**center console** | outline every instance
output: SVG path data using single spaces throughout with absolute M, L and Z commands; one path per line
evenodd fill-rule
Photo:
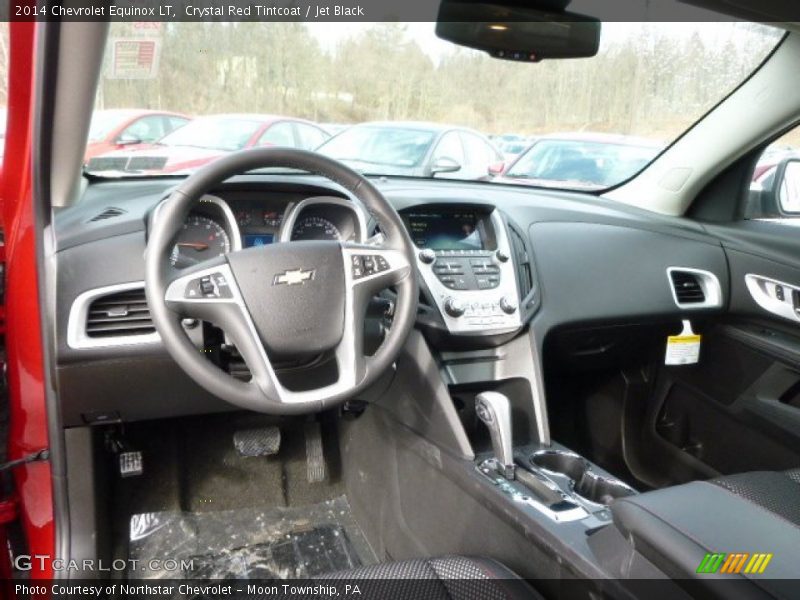
M 474 205 L 427 205 L 409 209 L 401 214 L 418 251 L 417 258 L 418 271 L 450 334 L 456 335 L 487 336 L 513 332 L 522 327 L 514 254 L 503 219 L 499 212 Z

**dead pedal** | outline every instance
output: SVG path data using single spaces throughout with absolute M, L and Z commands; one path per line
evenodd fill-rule
M 268 456 L 276 454 L 280 450 L 281 438 L 280 428 L 274 426 L 236 431 L 233 437 L 234 445 L 237 451 L 241 456 L 248 457 Z
M 322 441 L 321 428 L 319 422 L 310 422 L 305 424 L 304 428 L 306 445 L 307 469 L 307 478 L 309 483 L 316 483 L 323 482 L 327 476 L 327 468 Z

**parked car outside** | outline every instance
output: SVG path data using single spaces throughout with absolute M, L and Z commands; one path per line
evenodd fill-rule
M 125 149 L 129 150 L 140 145 L 152 143 L 181 127 L 192 119 L 187 116 L 176 112 L 136 109 L 110 109 L 97 111 L 92 116 L 87 147 L 84 157 L 85 162 L 94 157 L 111 151 Z
M 522 139 L 504 141 L 498 144 L 498 146 L 504 157 L 506 164 L 510 165 L 513 162 L 532 144 L 532 141 L 522 137 Z
M 664 143 L 644 138 L 611 134 L 578 132 L 542 136 L 507 168 L 499 182 L 554 187 L 568 187 L 574 189 L 602 189 L 633 176 L 652 160 L 664 147 Z
M 484 135 L 474 130 L 462 127 L 424 122 L 371 122 L 353 126 L 334 137 L 318 148 L 318 152 L 341 161 L 355 169 L 364 173 L 418 177 L 437 177 L 478 180 L 489 178 L 502 172 L 504 159 L 497 147 Z
M 188 172 L 208 163 L 218 157 L 237 150 L 262 146 L 281 146 L 313 150 L 330 137 L 329 133 L 314 123 L 300 119 L 273 115 L 249 114 L 223 114 L 196 118 L 185 126 L 160 139 L 156 143 L 135 149 L 107 153 L 89 160 L 87 168 L 90 172 L 132 172 L 146 174 L 176 174 Z
M 342 123 L 321 123 L 320 126 L 325 130 L 332 136 L 334 136 L 340 133 L 351 126 L 350 124 Z

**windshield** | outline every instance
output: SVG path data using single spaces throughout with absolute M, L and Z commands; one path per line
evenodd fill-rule
M 504 184 L 598 190 L 616 185 L 641 171 L 664 148 L 748 77 L 780 40 L 780 30 L 750 23 L 603 23 L 600 51 L 594 58 L 532 62 L 501 61 L 481 52 L 457 46 L 436 37 L 434 23 L 173 22 L 141 31 L 129 23 L 113 22 L 96 102 L 97 110 L 145 108 L 197 116 L 193 121 L 159 140 L 167 149 L 130 143 L 90 162 L 86 170 L 105 177 L 152 176 L 192 172 L 225 153 L 255 146 L 288 146 L 320 151 L 370 175 L 458 179 Z M 103 128 L 106 118 L 93 125 L 93 137 Z M 318 126 L 336 135 L 327 141 Z M 275 123 L 261 127 L 260 119 Z
M 564 184 L 568 187 L 604 188 L 626 179 L 639 171 L 657 155 L 662 147 L 657 145 L 640 146 L 598 142 L 590 140 L 553 140 L 539 140 L 507 170 L 506 177 L 527 180 L 540 180 L 545 183 Z
M 167 146 L 184 146 L 226 151 L 240 150 L 245 147 L 250 140 L 262 126 L 263 122 L 234 118 L 206 118 L 193 121 L 162 138 L 158 143 Z
M 317 148 L 320 153 L 345 162 L 360 162 L 376 167 L 384 166 L 413 167 L 421 164 L 431 145 L 434 138 L 434 132 L 416 129 L 374 126 L 355 126 L 341 133 Z

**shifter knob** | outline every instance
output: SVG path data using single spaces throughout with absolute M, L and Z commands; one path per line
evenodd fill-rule
M 494 455 L 503 476 L 509 479 L 514 479 L 515 467 L 513 457 L 513 450 L 510 402 L 505 395 L 495 392 L 482 392 L 476 396 L 476 412 L 478 416 L 486 425 L 490 432 Z

